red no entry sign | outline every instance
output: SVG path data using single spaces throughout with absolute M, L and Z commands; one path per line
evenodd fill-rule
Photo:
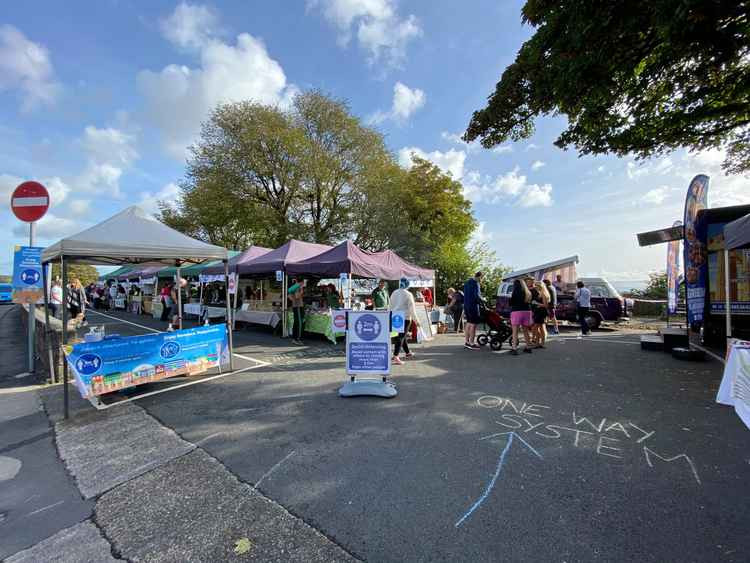
M 44 216 L 48 209 L 49 205 L 49 195 L 47 189 L 40 183 L 33 181 L 28 181 L 19 185 L 14 191 L 11 198 L 11 208 L 13 212 L 19 220 L 27 222 L 33 222 L 38 220 Z

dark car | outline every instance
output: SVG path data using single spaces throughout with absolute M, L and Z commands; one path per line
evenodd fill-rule
M 602 321 L 616 321 L 627 314 L 625 301 L 606 279 L 602 278 L 579 278 L 591 290 L 591 308 L 587 318 L 587 322 L 590 328 L 598 328 Z M 558 320 L 564 320 L 572 322 L 578 322 L 577 315 L 577 306 L 574 299 L 575 284 L 568 284 L 563 292 L 558 292 L 558 302 L 555 310 Z M 510 317 L 510 307 L 509 302 L 512 289 L 512 281 L 504 281 L 498 289 L 496 305 L 496 310 L 504 317 Z
M 0 283 L 0 303 L 12 303 L 12 297 L 13 289 L 12 285 L 5 283 Z

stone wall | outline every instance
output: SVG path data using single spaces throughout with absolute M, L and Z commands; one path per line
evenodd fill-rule
M 61 347 L 62 343 L 62 320 L 50 316 L 49 333 L 45 333 L 45 313 L 43 307 L 39 306 L 35 308 L 36 325 L 35 330 L 35 372 L 40 382 L 55 383 L 62 381 L 62 374 L 63 356 Z M 22 330 L 25 336 L 28 324 L 28 308 L 25 304 L 21 309 Z M 68 334 L 68 342 L 72 341 L 77 335 L 69 323 Z

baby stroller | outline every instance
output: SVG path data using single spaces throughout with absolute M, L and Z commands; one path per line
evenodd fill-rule
M 480 302 L 480 318 L 482 322 L 488 329 L 488 331 L 477 336 L 477 343 L 482 346 L 489 344 L 493 351 L 497 351 L 502 348 L 502 344 L 510 338 L 512 334 L 511 328 L 501 315 L 494 310 L 487 307 L 485 302 Z

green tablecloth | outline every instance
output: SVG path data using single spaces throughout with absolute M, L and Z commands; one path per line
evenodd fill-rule
M 334 344 L 336 343 L 336 336 L 342 336 L 346 333 L 342 332 L 334 333 L 331 324 L 331 317 L 329 313 L 322 313 L 306 312 L 304 324 L 306 332 L 325 335 L 324 336 Z

